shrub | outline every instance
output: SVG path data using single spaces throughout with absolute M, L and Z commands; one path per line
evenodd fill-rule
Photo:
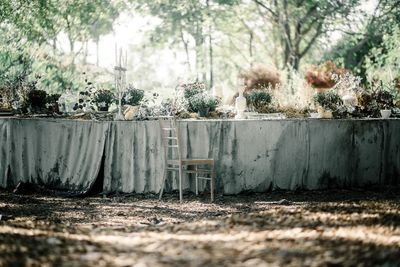
M 328 92 L 318 93 L 317 92 L 314 96 L 314 101 L 326 110 L 335 111 L 337 110 L 339 106 L 343 103 L 340 97 L 336 91 L 330 90 Z
M 246 87 L 246 91 L 257 89 L 274 88 L 280 83 L 280 76 L 278 71 L 271 67 L 262 64 L 258 64 L 248 70 L 246 70 L 239 74 L 239 78 L 243 79 Z
M 306 73 L 305 78 L 307 82 L 307 83 L 316 88 L 332 88 L 335 84 L 336 83 L 334 77 L 341 76 L 345 74 L 346 70 L 342 68 L 337 67 L 332 61 L 327 61 L 318 66 L 311 66 L 309 70 Z
M 122 99 L 121 101 L 122 105 L 130 105 L 135 106 L 140 104 L 144 97 L 144 90 L 139 89 L 132 87 L 134 86 L 129 86 L 127 91 L 123 93 Z
M 245 94 L 248 104 L 252 105 L 255 109 L 258 112 L 262 112 L 266 110 L 271 102 L 272 98 L 271 94 L 269 92 L 262 90 L 254 90 Z

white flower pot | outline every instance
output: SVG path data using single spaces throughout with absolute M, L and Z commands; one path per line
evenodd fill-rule
M 388 119 L 391 115 L 391 110 L 390 110 L 384 109 L 386 110 L 380 110 L 381 116 L 383 119 Z

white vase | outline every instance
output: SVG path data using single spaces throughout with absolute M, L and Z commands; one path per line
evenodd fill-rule
M 386 109 L 384 110 L 380 110 L 381 117 L 384 119 L 388 119 L 391 115 L 391 111 L 390 109 Z
M 236 98 L 235 103 L 236 114 L 235 119 L 245 119 L 246 117 L 244 113 L 245 110 L 247 106 L 246 98 L 243 96 L 243 92 L 241 90 L 239 93 L 239 96 Z

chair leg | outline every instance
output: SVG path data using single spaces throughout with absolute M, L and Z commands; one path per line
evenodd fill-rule
M 159 196 L 159 200 L 161 200 L 165 184 L 166 179 L 167 177 L 168 171 L 169 170 L 165 169 L 163 176 L 161 188 Z
M 195 165 L 195 172 L 196 170 L 195 175 L 195 191 L 197 197 L 198 194 L 198 167 L 199 166 Z
M 180 203 L 183 203 L 183 167 L 181 163 L 179 166 L 179 195 Z
M 215 196 L 214 197 L 215 185 L 215 174 L 214 165 L 212 165 L 211 181 L 210 182 L 211 198 L 211 202 L 214 202 Z

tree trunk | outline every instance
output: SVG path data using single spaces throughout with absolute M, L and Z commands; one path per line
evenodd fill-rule
M 96 66 L 99 67 L 99 38 L 96 38 L 95 43 L 96 41 Z
M 210 66 L 210 75 L 209 79 L 210 88 L 214 87 L 213 86 L 214 79 L 213 66 L 213 52 L 212 37 L 210 33 L 209 40 L 209 50 Z
M 253 66 L 253 37 L 254 39 L 253 32 L 251 31 L 249 31 L 249 54 L 251 61 L 250 60 L 250 65 Z
M 290 66 L 292 68 L 297 71 L 298 71 L 299 67 L 299 65 L 300 59 L 298 54 L 294 53 L 293 52 L 290 56 L 289 62 L 288 63 Z
M 202 35 L 198 32 L 196 37 L 195 40 L 196 61 L 196 67 L 197 79 L 200 81 L 206 82 L 206 75 L 204 65 L 204 50 L 203 52 L 204 46 L 204 39 Z
M 52 48 L 53 46 L 53 51 L 56 52 L 57 48 L 57 37 L 54 37 L 53 39 Z
M 68 37 L 70 48 L 70 53 L 72 54 L 74 53 L 75 43 L 72 37 L 69 35 Z
M 88 41 L 85 41 L 83 45 L 84 45 L 84 51 L 83 60 L 83 64 L 86 64 L 87 63 L 88 49 Z
M 186 57 L 186 63 L 188 70 L 189 74 L 190 73 L 192 72 L 191 68 L 190 59 L 189 49 L 188 45 L 188 41 L 185 40 L 183 30 L 181 26 L 180 30 L 181 40 L 184 46 Z
M 74 49 L 75 43 L 72 37 L 70 35 L 68 36 L 70 47 L 70 53 L 72 57 L 72 65 L 74 65 L 75 61 Z

